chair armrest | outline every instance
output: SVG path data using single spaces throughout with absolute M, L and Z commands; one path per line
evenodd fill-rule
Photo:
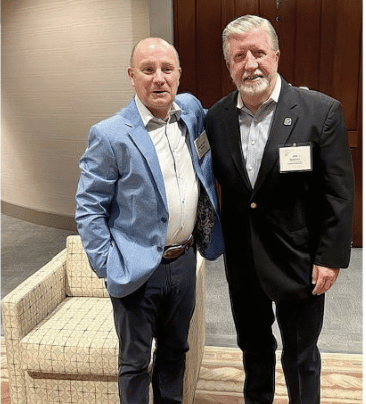
M 20 345 L 21 340 L 66 298 L 66 249 L 58 254 L 48 263 L 27 279 L 5 297 L 2 301 L 2 313 L 9 377 L 9 383 L 11 399 L 12 404 L 24 404 L 27 402 L 26 393 L 25 373 L 22 368 L 21 352 Z
M 6 296 L 2 300 L 2 313 L 5 339 L 21 340 L 27 334 L 65 299 L 66 295 L 66 277 L 65 273 L 66 261 L 66 249 L 57 254 L 53 259 L 23 282 Z

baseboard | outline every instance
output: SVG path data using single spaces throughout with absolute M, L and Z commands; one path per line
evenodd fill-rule
M 65 215 L 58 214 L 40 211 L 32 209 L 9 203 L 10 202 L 1 201 L 1 213 L 22 220 L 39 225 L 65 230 L 72 231 L 77 231 L 76 224 L 75 220 L 73 216 Z

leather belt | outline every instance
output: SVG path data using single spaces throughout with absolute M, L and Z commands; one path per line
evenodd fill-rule
M 165 247 L 164 252 L 162 257 L 167 260 L 175 259 L 179 257 L 185 253 L 192 245 L 194 240 L 193 239 L 193 235 L 191 235 L 189 239 L 185 242 L 181 244 L 177 245 L 174 245 Z

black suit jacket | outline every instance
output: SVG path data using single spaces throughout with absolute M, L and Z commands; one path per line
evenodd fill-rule
M 292 87 L 283 78 L 280 96 L 254 190 L 249 182 L 241 149 L 240 130 L 238 121 L 237 90 L 214 105 L 207 114 L 206 129 L 211 146 L 215 177 L 221 187 L 222 209 L 222 223 L 226 250 L 225 257 L 227 278 L 231 287 L 240 288 L 248 279 L 249 274 L 256 271 L 263 289 L 272 300 L 280 300 L 294 297 L 301 298 L 308 296 L 312 288 L 311 283 L 313 264 L 331 267 L 347 267 L 349 263 L 352 230 L 353 198 L 353 176 L 351 156 L 347 139 L 347 132 L 340 103 L 321 93 Z M 298 144 L 312 144 L 313 171 L 279 173 L 279 146 Z

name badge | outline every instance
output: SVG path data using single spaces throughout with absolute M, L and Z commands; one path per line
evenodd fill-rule
M 201 159 L 210 149 L 210 147 L 206 132 L 204 130 L 202 133 L 194 142 L 199 159 Z
M 312 171 L 312 150 L 311 145 L 302 145 L 298 146 L 294 145 L 293 146 L 283 147 L 279 147 L 279 159 L 280 165 L 279 169 L 281 173 L 301 171 Z

